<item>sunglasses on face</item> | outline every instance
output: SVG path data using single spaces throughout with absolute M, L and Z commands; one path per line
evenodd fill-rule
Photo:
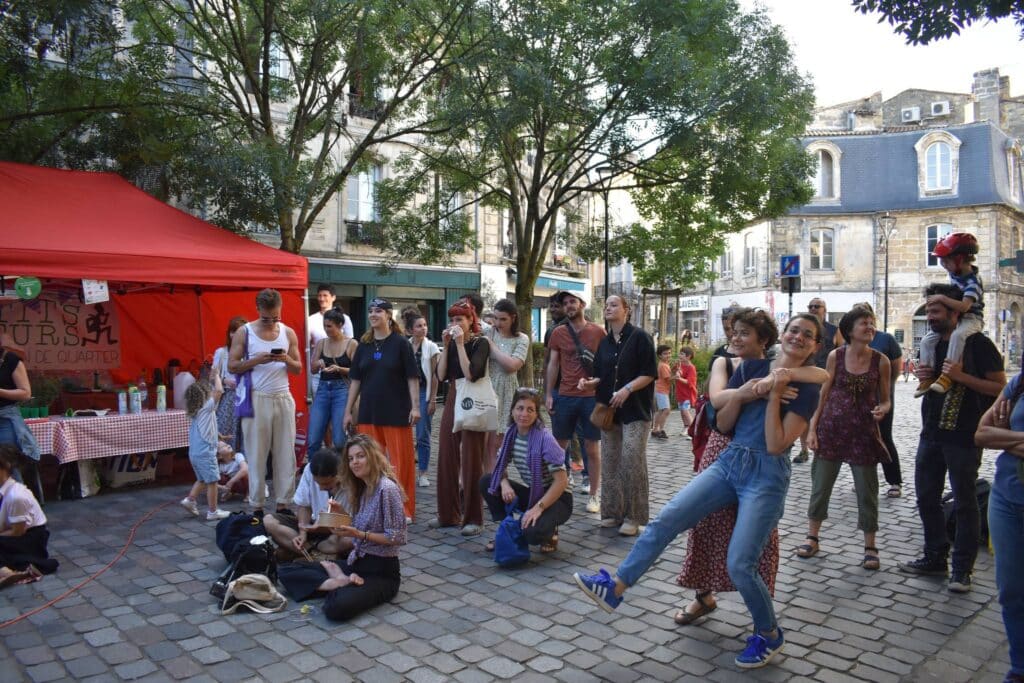
M 823 304 L 809 304 L 808 307 L 809 310 L 813 310 L 821 308 L 825 308 Z

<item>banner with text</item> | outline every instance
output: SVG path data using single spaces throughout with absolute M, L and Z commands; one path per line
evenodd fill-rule
M 0 333 L 7 333 L 13 342 L 27 351 L 27 367 L 32 370 L 90 370 L 119 368 L 121 361 L 120 338 L 120 323 L 115 306 L 110 302 L 89 305 L 81 303 L 77 296 L 65 298 L 51 295 L 44 295 L 37 299 L 29 301 L 0 301 Z

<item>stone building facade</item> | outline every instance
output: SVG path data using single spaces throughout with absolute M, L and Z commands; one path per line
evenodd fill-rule
M 948 282 L 948 275 L 930 254 L 937 240 L 950 232 L 969 231 L 977 236 L 981 247 L 976 264 L 986 288 L 985 329 L 1015 364 L 1021 359 L 1024 319 L 1024 275 L 998 263 L 1013 258 L 1024 243 L 1020 134 L 1024 133 L 1024 98 L 1010 97 L 1008 80 L 993 69 L 976 73 L 971 94 L 908 89 L 883 102 L 880 94 L 820 109 L 801 144 L 817 160 L 813 200 L 779 219 L 754 224 L 731 236 L 717 267 L 718 280 L 687 294 L 708 297 L 703 325 L 712 343 L 721 333 L 717 320 L 722 309 L 733 304 L 765 307 L 781 322 L 789 316 L 790 302 L 778 273 L 783 255 L 799 255 L 801 264 L 801 291 L 792 296 L 792 311 L 802 311 L 815 295 L 825 299 L 834 322 L 855 303 L 866 300 L 875 306 L 880 328 L 887 316 L 889 330 L 909 349 L 916 348 L 925 330 L 923 289 L 931 282 Z M 883 217 L 895 219 L 894 231 L 885 239 Z

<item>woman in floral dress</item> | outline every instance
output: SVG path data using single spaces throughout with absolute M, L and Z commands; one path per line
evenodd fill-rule
M 494 306 L 494 324 L 485 336 L 490 345 L 489 377 L 498 399 L 499 431 L 490 433 L 485 455 L 484 472 L 493 472 L 497 452 L 503 440 L 506 426 L 504 416 L 510 414 L 515 394 L 519 387 L 518 372 L 525 363 L 529 349 L 529 338 L 523 333 L 519 331 L 518 310 L 515 304 L 507 299 L 501 299 Z
M 736 589 L 728 573 L 726 560 L 729 543 L 736 520 L 737 506 L 733 505 L 710 515 L 695 526 L 689 533 L 687 549 L 677 582 L 680 586 L 696 589 L 695 599 L 673 617 L 677 624 L 686 625 L 717 609 L 714 592 L 732 591 Z M 766 313 L 749 309 L 738 309 L 733 318 L 733 332 L 728 349 L 736 358 L 721 356 L 714 360 L 708 384 L 708 393 L 712 398 L 726 387 L 733 372 L 743 360 L 764 359 L 766 350 L 774 345 L 778 338 L 777 329 Z M 772 596 L 779 560 L 779 542 L 777 530 L 773 529 L 762 553 L 758 571 Z M 713 464 L 730 443 L 731 437 L 712 428 L 698 471 L 703 471 Z
M 889 453 L 880 435 L 878 424 L 891 409 L 890 384 L 890 362 L 885 355 L 868 347 L 875 334 L 875 317 L 870 310 L 856 306 L 840 320 L 839 329 L 848 344 L 829 353 L 826 368 L 830 378 L 822 388 L 819 406 L 809 425 L 809 446 L 816 453 L 811 468 L 812 489 L 808 511 L 807 542 L 796 549 L 797 556 L 808 558 L 815 556 L 820 548 L 818 535 L 822 522 L 827 518 L 829 500 L 842 463 L 849 463 L 853 476 L 858 507 L 858 527 L 864 532 L 864 554 L 861 566 L 872 571 L 880 568 L 880 561 L 875 539 L 878 523 L 878 490 L 877 463 L 890 461 Z

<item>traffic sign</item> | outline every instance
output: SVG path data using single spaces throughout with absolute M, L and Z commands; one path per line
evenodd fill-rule
M 792 278 L 800 276 L 800 259 L 799 255 L 781 255 L 780 274 L 780 278 Z

